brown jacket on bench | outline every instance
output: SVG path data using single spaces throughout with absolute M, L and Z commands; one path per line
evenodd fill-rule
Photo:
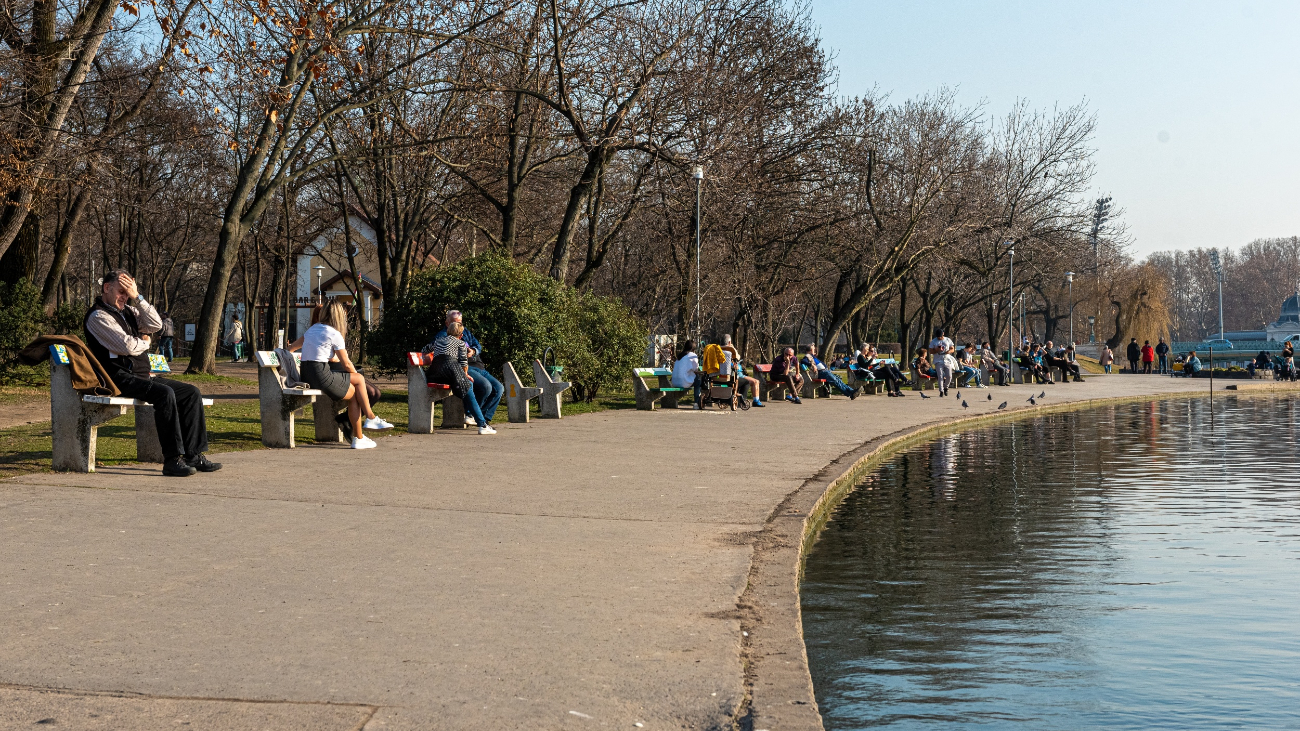
M 50 357 L 49 346 L 54 345 L 62 345 L 66 348 L 70 363 L 71 380 L 73 388 L 84 395 L 119 396 L 120 392 L 103 367 L 91 353 L 88 347 L 78 337 L 71 335 L 43 335 L 37 337 L 16 355 L 19 361 L 27 365 L 37 365 Z

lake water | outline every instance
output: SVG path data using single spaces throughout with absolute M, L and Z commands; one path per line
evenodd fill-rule
M 894 455 L 845 499 L 808 557 L 802 590 L 804 631 L 817 698 L 827 729 L 891 728 L 1130 729 L 1300 729 L 1300 454 L 1297 449 L 1300 400 L 1285 397 L 1216 398 L 1213 423 L 1204 399 L 1164 401 L 1045 416 L 948 436 Z

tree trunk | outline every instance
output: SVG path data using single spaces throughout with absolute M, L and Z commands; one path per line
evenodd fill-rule
M 42 218 L 32 212 L 26 218 L 13 244 L 0 258 L 0 280 L 12 286 L 22 279 L 34 284 L 39 261 Z

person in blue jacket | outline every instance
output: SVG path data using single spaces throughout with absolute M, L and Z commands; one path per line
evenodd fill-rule
M 503 384 L 488 372 L 481 357 L 482 346 L 466 326 L 461 338 L 469 349 L 469 375 L 473 383 L 475 397 L 486 421 L 490 424 L 504 392 Z M 450 309 L 446 315 L 444 328 L 434 335 L 433 341 L 446 333 L 446 326 L 453 322 L 459 322 L 464 326 L 462 312 Z M 467 416 L 467 423 L 472 423 L 472 419 Z

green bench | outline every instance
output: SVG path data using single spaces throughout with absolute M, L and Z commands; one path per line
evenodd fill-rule
M 683 393 L 691 392 L 692 388 L 679 388 L 671 385 L 672 370 L 667 368 L 635 368 L 634 373 L 634 380 L 636 407 L 640 410 L 654 410 L 656 403 L 661 402 L 663 408 L 678 408 L 678 403 Z

